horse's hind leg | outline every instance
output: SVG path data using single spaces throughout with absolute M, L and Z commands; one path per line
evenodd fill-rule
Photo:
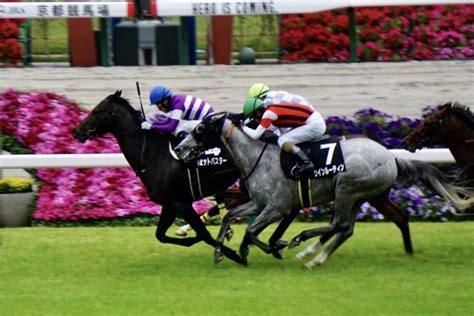
M 335 239 L 322 251 L 313 259 L 304 265 L 309 269 L 317 265 L 323 264 L 335 250 L 341 246 L 348 238 L 352 236 L 354 228 L 354 219 L 349 222 L 341 223 L 336 224 L 335 229 Z
M 319 239 L 310 245 L 305 248 L 305 249 L 297 253 L 295 256 L 298 259 L 302 259 L 308 256 L 317 252 L 324 244 L 326 242 L 337 233 L 333 230 L 332 231 L 324 233 Z
M 188 247 L 202 240 L 198 237 L 176 238 L 167 236 L 166 233 L 169 228 L 172 224 L 176 217 L 176 213 L 171 206 L 167 205 L 163 205 L 162 211 L 158 222 L 157 227 L 155 234 L 156 238 L 162 243 L 169 243 Z
M 314 237 L 320 236 L 329 233 L 333 232 L 335 228 L 333 223 L 330 224 L 330 225 L 302 231 L 302 232 L 293 238 L 288 246 L 289 249 L 293 248 L 297 246 L 302 242 Z
M 394 222 L 400 230 L 403 238 L 404 246 L 406 253 L 413 254 L 413 250 L 410 232 L 409 225 L 409 218 L 407 214 L 403 211 L 396 207 L 390 200 L 388 195 L 390 191 L 387 191 L 376 197 L 368 201 L 380 213 Z
M 330 239 L 335 233 L 335 239 L 312 260 L 305 264 L 306 268 L 311 268 L 317 265 L 323 264 L 335 250 L 337 250 L 346 240 L 352 236 L 355 222 L 355 213 L 359 210 L 362 203 L 361 201 L 354 202 L 347 199 L 336 199 L 335 208 L 335 213 L 333 223 L 334 229 L 321 237 L 323 243 Z

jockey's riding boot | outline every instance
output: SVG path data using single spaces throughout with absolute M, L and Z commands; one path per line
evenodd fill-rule
M 306 174 L 314 170 L 314 166 L 312 162 L 305 153 L 301 150 L 300 150 L 293 154 L 297 157 L 299 168 L 294 172 L 298 175 L 301 175 Z

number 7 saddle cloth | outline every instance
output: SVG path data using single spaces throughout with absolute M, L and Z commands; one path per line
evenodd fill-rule
M 282 169 L 287 177 L 294 180 L 318 178 L 333 176 L 346 170 L 346 168 L 338 136 L 323 135 L 322 139 L 311 142 L 308 142 L 297 144 L 314 164 L 314 172 L 298 177 L 294 173 L 297 167 L 297 158 L 292 154 L 282 151 L 280 155 L 280 164 Z

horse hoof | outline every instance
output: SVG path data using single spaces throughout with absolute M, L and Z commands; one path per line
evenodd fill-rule
M 274 250 L 277 251 L 279 251 L 283 249 L 288 246 L 288 242 L 283 240 L 279 240 L 275 243 L 274 248 Z
M 296 237 L 292 239 L 288 245 L 288 249 L 291 249 L 299 245 L 300 245 L 301 241 L 300 237 Z
M 277 250 L 279 251 L 276 251 L 272 253 L 273 257 L 274 257 L 281 260 L 283 259 L 283 254 L 281 250 Z
M 242 250 L 242 247 L 239 251 L 239 253 L 242 259 L 246 261 L 246 259 L 249 253 L 249 249 L 247 248 L 243 248 Z
M 307 270 L 311 270 L 313 267 L 311 264 L 307 263 L 303 265 L 302 268 L 303 269 Z
M 223 259 L 223 255 L 221 251 L 220 250 L 216 250 L 214 256 L 214 263 L 216 264 L 220 263 Z
M 303 251 L 298 253 L 295 255 L 295 259 L 296 258 L 300 260 L 304 259 L 308 254 Z
M 225 236 L 226 240 L 229 241 L 230 241 L 234 234 L 233 230 L 230 228 L 226 231 Z

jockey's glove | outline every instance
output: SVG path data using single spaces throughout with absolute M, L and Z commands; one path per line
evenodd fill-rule
M 141 123 L 141 128 L 146 130 L 150 130 L 152 125 L 153 124 L 147 121 L 145 121 Z

